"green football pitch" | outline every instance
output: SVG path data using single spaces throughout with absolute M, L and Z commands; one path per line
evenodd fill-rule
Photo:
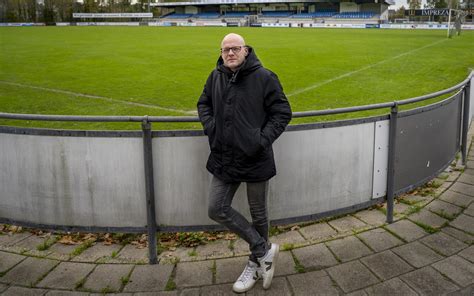
M 135 115 L 172 116 L 195 115 L 196 102 L 208 75 L 215 66 L 219 53 L 220 41 L 226 33 L 235 32 L 241 34 L 255 50 L 263 65 L 278 74 L 294 111 L 318 110 L 399 100 L 426 94 L 452 86 L 465 79 L 474 64 L 474 32 L 464 31 L 460 37 L 447 39 L 445 30 L 319 29 L 248 28 L 112 27 L 0 27 L 0 112 L 47 114 L 93 115 Z M 139 129 L 139 123 L 84 123 L 12 121 L 0 120 L 0 124 L 36 127 L 104 129 Z M 332 117 L 296 119 L 292 123 L 356 117 L 387 113 L 388 109 Z M 153 124 L 155 129 L 201 128 L 198 123 Z

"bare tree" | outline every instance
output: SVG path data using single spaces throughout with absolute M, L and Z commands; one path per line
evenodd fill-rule
M 147 10 L 148 0 L 140 0 L 136 3 L 132 5 L 131 0 L 83 0 L 83 3 L 72 0 L 0 0 L 0 22 L 43 22 L 47 23 L 64 22 L 68 22 L 75 21 L 72 16 L 74 12 L 93 13 L 108 13 L 143 12 Z M 106 19 L 110 21 L 121 21 L 124 19 Z M 160 9 L 154 9 L 154 13 L 160 13 Z
M 420 9 L 421 7 L 421 0 L 407 0 L 408 6 L 409 4 L 409 9 Z

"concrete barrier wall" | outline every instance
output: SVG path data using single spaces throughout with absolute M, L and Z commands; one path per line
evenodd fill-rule
M 398 120 L 396 153 L 395 160 L 395 190 L 399 192 L 403 192 L 427 181 L 446 167 L 452 160 L 460 146 L 462 123 L 462 105 L 463 93 L 458 93 L 448 100 L 441 104 L 419 108 L 418 110 L 402 112 Z
M 374 137 L 374 122 L 369 123 L 318 129 L 311 129 L 285 132 L 274 144 L 274 149 L 278 175 L 271 180 L 269 187 L 269 215 L 272 220 L 291 218 L 325 212 L 370 201 L 372 197 L 372 189 Z M 179 226 L 215 224 L 207 216 L 207 201 L 211 176 L 204 167 L 209 153 L 208 142 L 205 136 L 191 136 L 189 137 L 160 137 L 153 140 L 155 179 L 155 187 L 157 224 Z M 241 184 L 234 200 L 234 206 L 250 217 L 247 205 L 245 184 Z
M 374 122 L 359 124 L 302 131 L 291 131 L 284 134 L 275 147 L 276 157 L 279 173 L 271 182 L 269 211 L 272 219 L 282 219 L 332 211 L 370 201 L 372 197 L 373 154 L 374 148 Z
M 470 81 L 470 117 L 469 115 L 470 121 L 468 122 L 472 123 L 472 121 L 474 113 L 474 76 L 473 76 Z
M 31 135 L 0 133 L 0 197 L 0 217 L 30 223 L 54 225 L 111 227 L 146 227 L 146 220 L 142 138 L 108 138 Z
M 143 140 L 140 132 L 74 132 L 0 127 L 0 222 L 11 221 L 36 225 L 101 228 L 106 227 L 145 229 L 147 223 L 144 172 Z M 369 205 L 386 194 L 389 126 L 387 115 L 376 118 L 291 126 L 274 144 L 278 175 L 269 182 L 269 217 L 275 221 L 298 221 L 345 212 Z M 216 224 L 207 217 L 207 196 L 211 175 L 206 171 L 205 166 L 209 151 L 207 140 L 201 131 L 153 132 L 153 156 L 156 223 L 164 229 L 202 227 Z M 415 149 L 410 143 L 404 146 L 404 155 L 417 159 L 416 154 L 442 158 L 443 162 L 435 168 L 442 169 L 445 162 L 453 158 L 459 147 L 457 140 L 459 116 L 460 96 L 446 100 L 427 111 L 426 107 L 410 111 L 410 116 L 400 115 L 400 128 L 407 132 L 419 131 L 417 117 L 423 126 L 430 126 L 431 120 L 446 119 L 449 123 L 443 131 L 447 139 Z M 249 217 L 244 183 L 235 196 L 234 206 Z M 434 171 L 414 168 L 417 172 L 415 179 L 410 178 L 409 183 L 414 184 L 428 177 Z M 400 170 L 396 188 L 406 187 Z

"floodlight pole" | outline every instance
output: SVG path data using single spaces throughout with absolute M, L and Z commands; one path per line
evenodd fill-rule
M 450 31 L 451 15 L 451 9 L 449 9 L 448 20 L 448 24 L 447 37 L 450 38 Z

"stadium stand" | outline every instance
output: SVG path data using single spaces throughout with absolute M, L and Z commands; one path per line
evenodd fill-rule
M 394 4 L 394 0 L 317 0 L 302 0 L 302 2 L 294 2 L 294 0 L 194 0 L 183 2 L 179 0 L 163 0 L 163 2 L 158 2 L 150 5 L 161 7 L 166 12 L 172 11 L 172 13 L 160 17 L 171 23 L 188 25 L 194 23 L 198 25 L 220 25 L 228 23 L 236 24 L 240 26 L 258 26 L 264 24 L 274 24 L 278 26 L 282 24 L 289 24 L 293 26 L 301 26 L 309 24 L 322 24 L 328 25 L 349 24 L 362 25 L 367 24 L 371 25 L 383 23 L 388 20 L 388 6 Z
M 194 18 L 209 19 L 216 19 L 220 17 L 220 14 L 217 12 L 202 12 L 200 13 L 199 13 L 192 15 Z
M 222 16 L 222 17 L 235 18 L 245 18 L 247 16 L 253 14 L 249 12 L 225 12 Z
M 172 19 L 185 19 L 189 18 L 193 16 L 192 14 L 184 14 L 173 13 L 166 15 L 161 18 Z
M 295 13 L 289 11 L 277 12 L 273 11 L 271 12 L 262 12 L 261 17 L 264 18 L 282 18 L 303 19 L 324 18 L 347 19 L 369 19 L 378 15 L 372 12 L 341 12 L 343 13 L 331 12 Z M 166 19 L 188 19 L 192 18 L 203 19 L 234 18 L 244 18 L 253 13 L 245 12 L 229 12 L 222 15 L 216 12 L 203 12 L 205 13 L 189 14 L 185 14 L 173 13 L 160 17 Z
M 293 15 L 290 16 L 290 18 L 305 18 L 303 19 L 310 18 L 327 18 L 332 17 L 338 13 L 336 12 L 315 12 L 311 13 L 297 13 Z
M 333 16 L 335 17 L 333 18 L 352 19 L 368 19 L 374 17 L 376 14 L 372 12 L 342 12 Z
M 262 11 L 262 14 L 260 14 L 264 17 L 279 18 L 289 17 L 295 13 L 296 12 L 290 11 Z

